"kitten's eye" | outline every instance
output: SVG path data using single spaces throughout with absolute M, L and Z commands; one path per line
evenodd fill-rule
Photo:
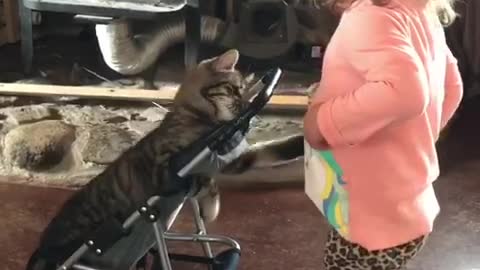
M 230 84 L 226 85 L 226 87 L 227 90 L 229 95 L 234 96 L 241 96 L 240 87 L 239 87 L 235 85 Z
M 225 96 L 231 98 L 242 98 L 241 89 L 239 86 L 226 82 L 222 82 L 224 83 L 220 83 L 211 86 L 203 91 L 205 92 L 204 96 L 208 98 L 223 96 Z

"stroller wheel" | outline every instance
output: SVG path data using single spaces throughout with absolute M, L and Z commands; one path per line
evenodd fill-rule
M 240 257 L 240 251 L 237 249 L 233 248 L 222 252 L 216 256 L 215 255 L 214 261 L 213 270 L 235 270 L 238 268 Z

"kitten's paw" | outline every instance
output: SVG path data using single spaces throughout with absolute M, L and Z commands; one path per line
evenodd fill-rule
M 198 199 L 200 210 L 201 217 L 205 220 L 204 221 L 208 223 L 216 220 L 219 214 L 220 210 L 220 196 L 218 195 L 210 196 L 208 195 Z

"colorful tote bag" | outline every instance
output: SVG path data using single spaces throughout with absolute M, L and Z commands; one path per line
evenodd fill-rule
M 345 183 L 342 178 L 343 172 L 330 151 L 321 151 L 314 149 L 304 140 L 305 162 L 305 191 L 307 195 L 326 218 L 328 221 L 343 237 L 348 238 L 349 229 L 348 198 L 348 194 L 345 188 Z

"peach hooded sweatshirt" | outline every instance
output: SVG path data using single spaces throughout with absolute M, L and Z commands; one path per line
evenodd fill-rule
M 322 177 L 316 177 L 309 174 L 308 159 L 306 152 L 306 192 L 317 204 L 332 226 L 348 240 L 359 244 L 370 250 L 383 249 L 399 245 L 431 232 L 439 207 L 432 185 L 439 175 L 439 167 L 435 145 L 441 130 L 450 119 L 458 107 L 462 96 L 462 84 L 456 61 L 446 44 L 443 28 L 433 22 L 425 7 L 417 4 L 415 0 L 394 0 L 386 6 L 379 7 L 366 0 L 360 0 L 343 13 L 340 23 L 325 52 L 322 77 L 309 109 L 319 105 L 315 123 L 305 123 L 305 134 L 310 127 L 318 129 L 328 144 L 328 148 L 310 150 L 321 159 Z

